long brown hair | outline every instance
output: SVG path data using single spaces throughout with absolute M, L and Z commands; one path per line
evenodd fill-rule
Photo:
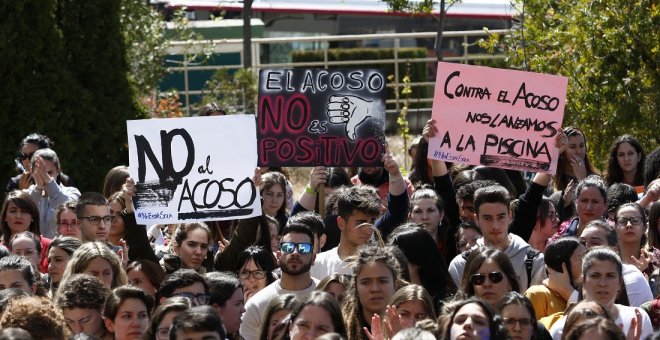
M 5 245 L 9 245 L 9 242 L 12 235 L 8 224 L 6 221 L 7 212 L 9 203 L 12 203 L 21 209 L 29 213 L 32 218 L 28 231 L 29 231 L 37 235 L 41 235 L 40 230 L 40 218 L 38 208 L 36 204 L 29 194 L 20 190 L 16 190 L 7 194 L 2 209 L 1 217 L 2 241 Z

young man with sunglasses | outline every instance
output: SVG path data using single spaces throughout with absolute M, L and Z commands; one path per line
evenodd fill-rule
M 318 281 L 311 277 L 310 269 L 315 260 L 314 247 L 314 236 L 312 231 L 308 226 L 301 224 L 289 224 L 284 228 L 277 253 L 282 274 L 281 278 L 272 283 L 257 293 L 247 301 L 240 328 L 240 335 L 245 339 L 258 339 L 262 324 L 262 319 L 269 301 L 283 294 L 293 294 L 297 296 L 308 294 L 315 290 Z

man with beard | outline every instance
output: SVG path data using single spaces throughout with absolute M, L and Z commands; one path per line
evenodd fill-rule
M 275 298 L 284 294 L 292 294 L 300 296 L 310 293 L 315 290 L 318 281 L 312 278 L 309 271 L 315 259 L 314 248 L 314 236 L 312 231 L 307 225 L 292 223 L 284 228 L 277 253 L 282 273 L 281 278 L 272 283 L 257 293 L 246 302 L 239 333 L 245 339 L 258 339 L 262 323 L 262 318 L 270 301 Z

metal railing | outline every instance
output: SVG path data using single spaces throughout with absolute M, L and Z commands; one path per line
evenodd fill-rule
M 362 67 L 366 65 L 392 63 L 394 67 L 393 82 L 387 86 L 400 88 L 404 86 L 399 78 L 399 70 L 401 64 L 414 63 L 424 63 L 429 64 L 438 62 L 435 57 L 413 58 L 399 58 L 399 52 L 403 48 L 401 42 L 413 39 L 435 39 L 436 32 L 420 32 L 418 33 L 394 33 L 329 36 L 271 38 L 256 38 L 252 40 L 252 69 L 256 74 L 260 69 L 275 68 L 311 67 L 326 68 L 333 66 L 357 66 Z M 186 60 L 186 55 L 201 53 L 204 48 L 217 54 L 228 53 L 240 53 L 242 61 L 243 43 L 242 39 L 221 39 L 219 40 L 206 40 L 192 43 L 175 41 L 170 43 L 167 53 L 171 55 L 184 55 L 184 62 L 177 62 L 183 66 L 167 67 L 168 72 L 182 72 L 184 76 L 184 90 L 178 92 L 185 97 L 185 106 L 190 107 L 190 95 L 202 95 L 206 93 L 201 90 L 190 90 L 188 82 L 190 72 L 216 70 L 221 68 L 230 69 L 240 69 L 243 65 L 190 65 Z M 390 59 L 360 60 L 347 60 L 331 61 L 328 57 L 329 45 L 334 42 L 351 42 L 374 41 L 391 46 L 394 52 L 394 58 Z M 260 58 L 260 52 L 266 45 L 287 44 L 294 43 L 316 43 L 323 52 L 324 60 L 316 62 L 303 62 L 261 63 Z M 444 61 L 465 63 L 478 60 L 494 60 L 503 59 L 504 55 L 496 55 L 470 52 L 470 39 L 487 38 L 489 34 L 507 34 L 508 30 L 455 31 L 444 32 L 443 39 L 448 40 L 452 39 L 460 41 L 461 55 L 443 57 Z M 387 104 L 394 104 L 394 108 L 387 110 L 387 114 L 398 113 L 401 108 L 403 98 L 396 97 L 387 99 Z M 429 81 L 409 82 L 410 88 L 421 87 L 433 87 L 436 83 Z M 432 95 L 427 98 L 416 98 L 411 102 L 418 103 L 429 103 L 433 101 L 433 91 L 426 91 Z M 409 114 L 431 113 L 429 108 L 410 108 Z

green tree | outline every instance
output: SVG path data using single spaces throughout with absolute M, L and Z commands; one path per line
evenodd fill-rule
M 144 118 L 144 114 L 137 103 L 128 79 L 129 66 L 126 57 L 126 49 L 120 24 L 120 12 L 121 0 L 99 0 L 93 1 L 59 0 L 58 25 L 62 33 L 66 60 L 64 65 L 87 93 L 81 93 L 91 105 L 78 106 L 75 101 L 68 105 L 77 106 L 77 112 L 68 131 L 59 131 L 58 138 L 64 138 L 76 147 L 61 150 L 70 156 L 68 166 L 78 181 L 81 190 L 100 190 L 106 172 L 115 165 L 128 164 L 127 149 L 126 120 Z
M 126 49 L 129 70 L 128 77 L 136 93 L 141 96 L 148 95 L 155 89 L 165 73 L 164 58 L 166 53 L 165 22 L 160 14 L 144 0 L 122 0 L 120 11 L 120 26 Z
M 393 11 L 398 12 L 408 12 L 414 15 L 421 14 L 431 15 L 433 11 L 435 0 L 423 0 L 419 1 L 403 0 L 381 0 L 387 3 L 389 8 Z M 435 49 L 436 56 L 438 61 L 442 61 L 442 41 L 446 16 L 446 0 L 440 0 L 439 5 L 439 14 L 437 17 L 437 23 Z M 450 5 L 456 1 L 450 0 Z
M 508 67 L 546 73 L 563 75 L 569 78 L 569 84 L 564 126 L 575 125 L 585 131 L 588 139 L 590 156 L 602 170 L 607 160 L 609 147 L 616 137 L 626 133 L 637 137 L 648 152 L 660 145 L 658 113 L 660 109 L 660 14 L 660 7 L 657 0 L 528 0 L 524 2 L 518 0 L 517 5 L 520 13 L 510 34 L 505 36 L 494 35 L 483 44 L 493 51 L 498 50 L 508 53 Z
M 56 29 L 56 2 L 52 0 L 37 0 L 33 1 L 4 1 L 0 3 L 0 78 L 4 84 L 0 88 L 0 125 L 2 129 L 0 136 L 0 147 L 4 161 L 0 162 L 0 173 L 4 182 L 16 174 L 13 158 L 17 151 L 20 140 L 28 134 L 35 131 L 51 136 L 56 142 L 55 148 L 66 171 L 78 180 L 77 171 L 73 169 L 73 159 L 81 155 L 74 155 L 76 143 L 79 142 L 76 128 L 76 116 L 85 113 L 85 108 L 90 106 L 89 93 L 79 86 L 67 69 L 61 66 L 65 63 L 61 32 Z

